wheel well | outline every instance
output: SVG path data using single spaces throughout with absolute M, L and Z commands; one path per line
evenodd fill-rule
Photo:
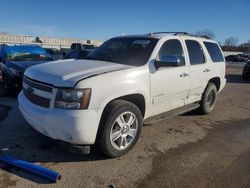
M 107 104 L 104 110 L 105 112 L 105 110 L 111 102 L 115 101 L 116 100 L 122 100 L 130 102 L 137 106 L 140 110 L 142 114 L 143 118 L 145 114 L 145 100 L 143 95 L 139 94 L 130 94 L 132 95 L 127 95 L 114 99 Z
M 214 83 L 217 89 L 218 92 L 220 88 L 220 86 L 221 82 L 220 84 L 220 78 L 219 77 L 215 77 L 211 79 L 210 78 L 209 82 Z

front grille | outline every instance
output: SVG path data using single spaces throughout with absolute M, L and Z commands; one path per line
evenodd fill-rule
M 44 83 L 42 83 L 38 81 L 31 80 L 30 78 L 24 77 L 23 82 L 25 83 L 23 88 L 23 92 L 25 96 L 28 100 L 34 104 L 47 108 L 51 107 L 50 106 L 50 98 L 46 98 L 42 96 L 39 96 L 39 92 L 34 93 L 34 88 L 36 91 L 40 91 L 41 94 L 43 92 L 52 93 L 53 89 L 53 87 Z
M 53 87 L 36 81 L 34 81 L 26 77 L 24 77 L 23 82 L 27 84 L 28 86 L 44 91 L 49 92 L 51 93 L 53 89 Z
M 23 87 L 23 92 L 26 98 L 31 102 L 37 105 L 44 107 L 49 108 L 50 104 L 50 99 L 45 98 L 34 94 L 28 92 L 26 88 L 25 90 Z

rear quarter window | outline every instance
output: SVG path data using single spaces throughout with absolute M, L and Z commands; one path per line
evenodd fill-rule
M 224 62 L 224 58 L 219 47 L 217 43 L 208 42 L 204 42 L 204 44 L 213 62 Z

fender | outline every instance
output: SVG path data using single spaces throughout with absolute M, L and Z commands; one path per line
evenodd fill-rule
M 89 106 L 90 109 L 104 109 L 107 104 L 113 100 L 127 95 L 136 94 L 140 94 L 144 97 L 145 101 L 145 118 L 147 115 L 149 110 L 150 104 L 150 88 L 149 71 L 148 66 L 143 66 L 139 67 L 136 67 L 132 69 L 128 69 L 110 72 L 105 74 L 97 75 L 81 81 L 76 85 L 76 88 L 91 88 L 92 90 L 91 98 Z

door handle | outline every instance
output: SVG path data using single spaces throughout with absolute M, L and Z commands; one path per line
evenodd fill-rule
M 181 76 L 179 77 L 186 77 L 190 75 L 187 73 L 183 73 L 179 75 Z
M 210 69 L 206 69 L 208 68 L 204 69 L 203 73 L 204 72 L 210 72 Z

